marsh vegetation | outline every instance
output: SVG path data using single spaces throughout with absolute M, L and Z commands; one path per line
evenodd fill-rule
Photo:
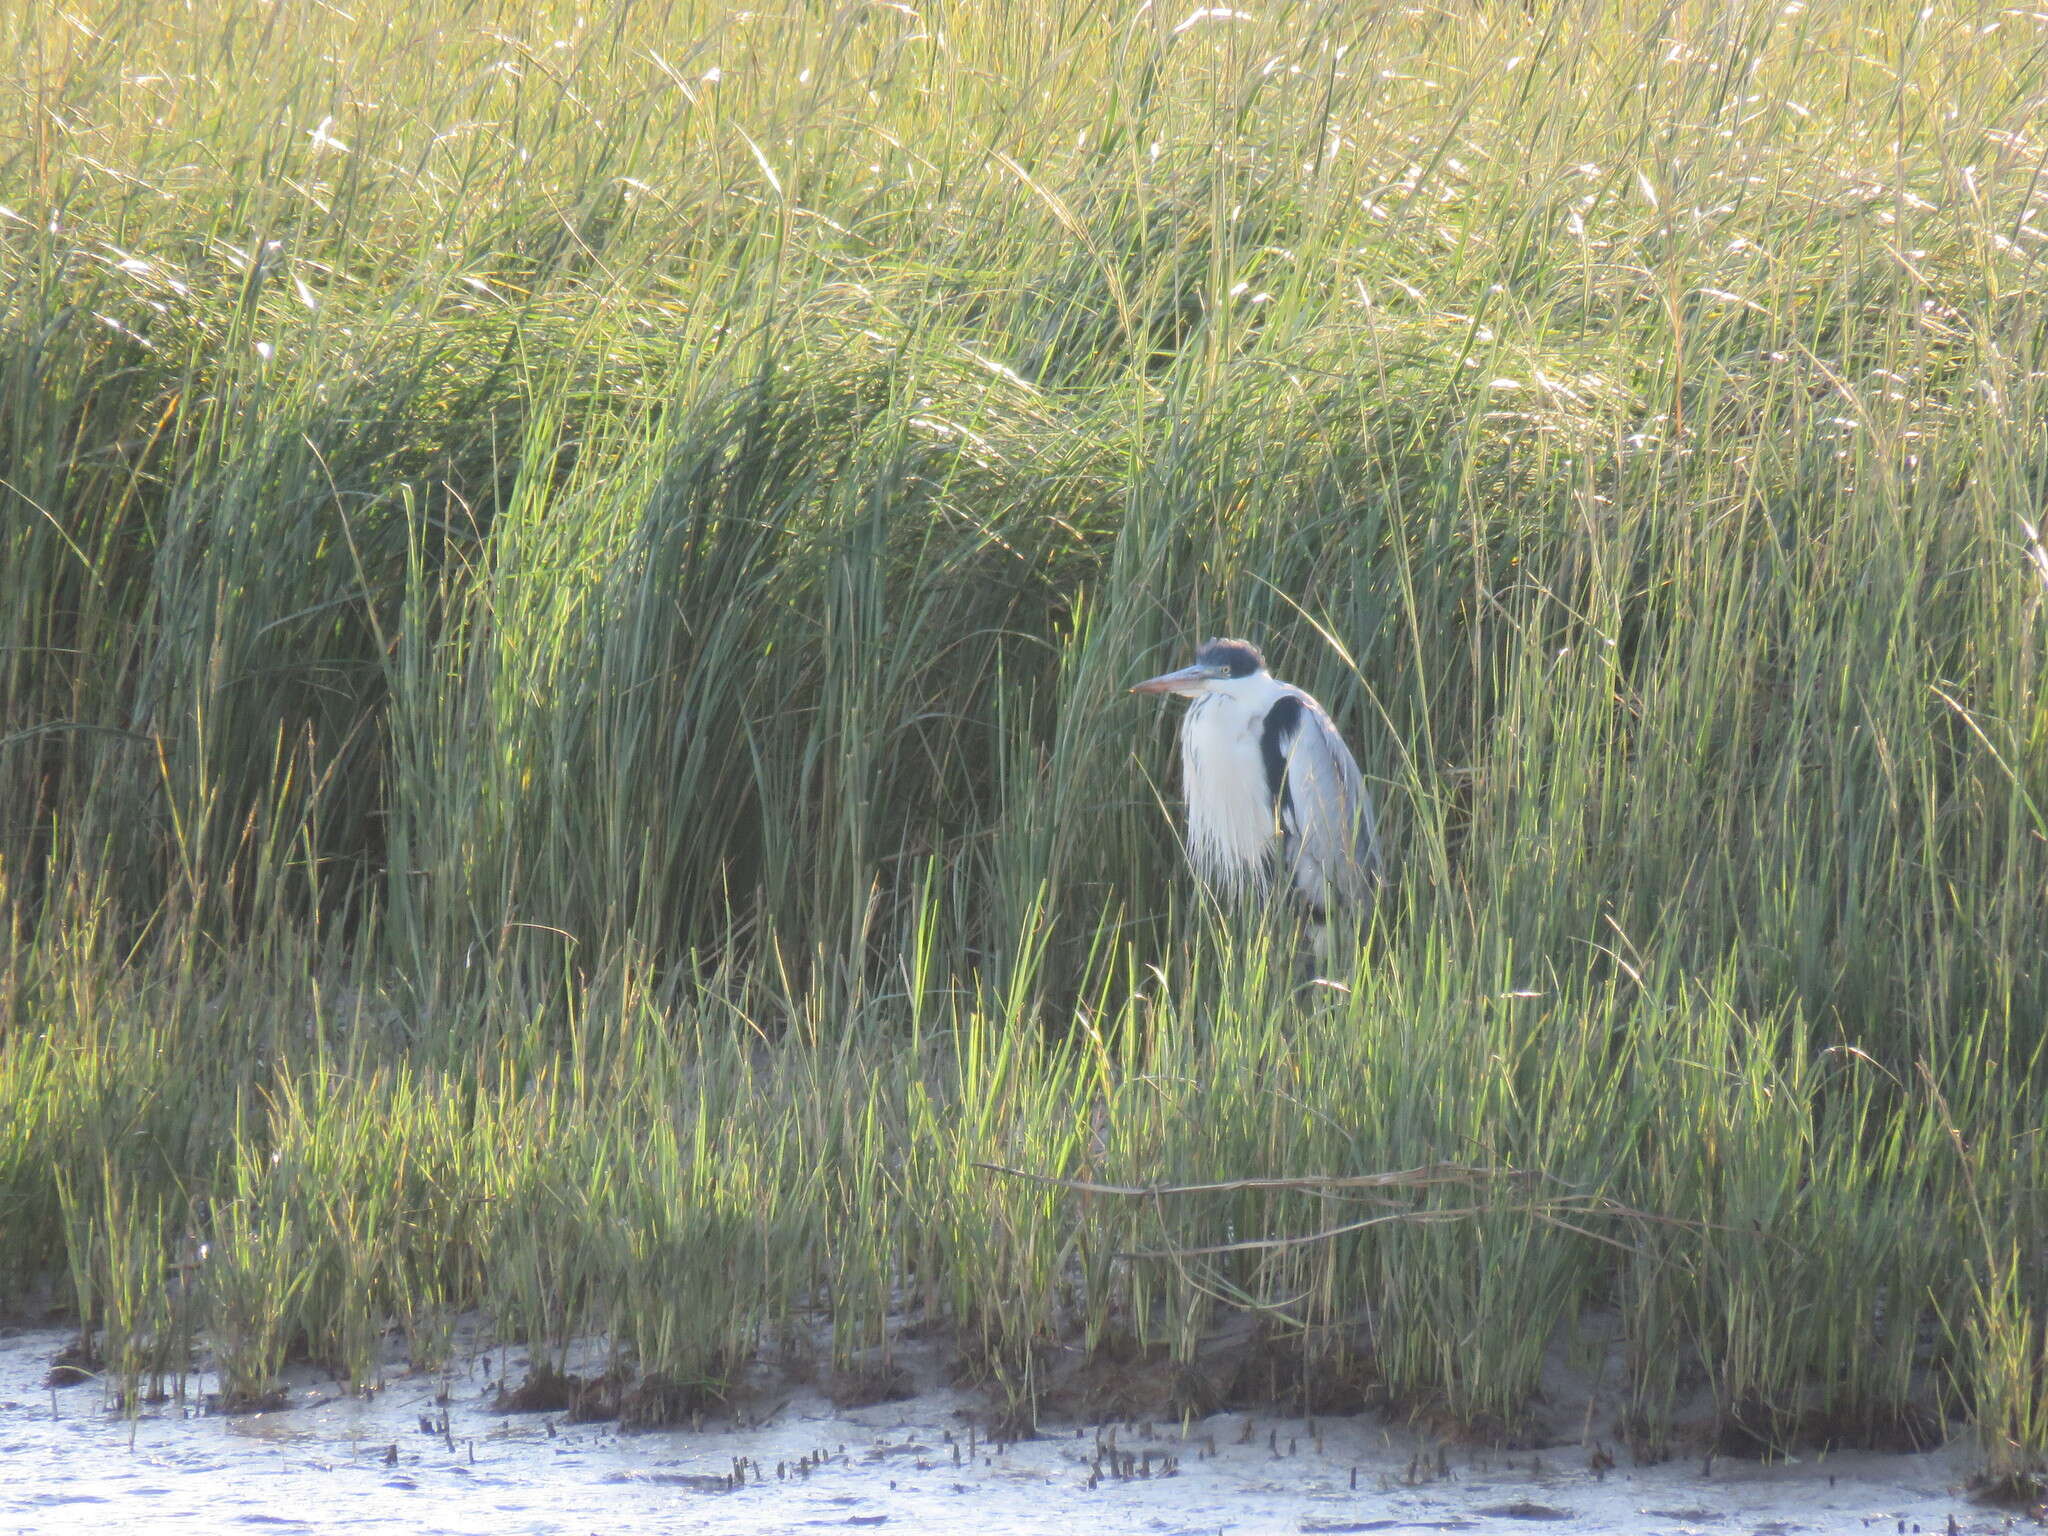
M 389 1329 L 430 1365 L 473 1309 L 544 1362 L 601 1336 L 659 1417 L 714 1400 L 740 1363 L 826 1333 L 819 1370 L 883 1371 L 897 1329 L 937 1330 L 1014 1421 L 1092 1362 L 1194 1363 L 1219 1329 L 1257 1327 L 1275 1389 L 1325 1410 L 1371 1401 L 1509 1439 L 1528 1416 L 1544 1353 L 1598 1315 L 1626 1341 L 1601 1433 L 1649 1457 L 1689 1434 L 1676 1406 L 1705 1392 L 1724 1443 L 1906 1443 L 1968 1425 L 1990 1476 L 2023 1486 L 2048 1447 L 2042 1027 L 2048 1000 L 2048 555 L 2034 533 L 2048 473 L 2044 16 L 1991 3 L 1696 3 L 821 6 L 12 3 L 0 202 L 0 1296 L 55 1284 L 115 1402 L 137 1402 L 210 1348 L 231 1401 L 258 1402 L 294 1353 L 367 1385 Z M 1122 692 L 1209 633 L 1248 633 L 1337 716 L 1375 791 L 1395 872 L 1348 992 L 1302 991 L 1288 936 L 1232 935 L 1189 888 L 1173 833 L 1172 718 Z M 1457 1175 L 1373 1189 L 1343 1179 L 1436 1167 Z M 1137 1199 L 1077 1187 L 1231 1186 Z

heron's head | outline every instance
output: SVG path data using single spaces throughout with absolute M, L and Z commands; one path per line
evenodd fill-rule
M 1145 693 L 1169 693 L 1192 697 L 1212 692 L 1228 691 L 1232 683 L 1259 675 L 1265 671 L 1265 663 L 1259 649 L 1244 640 L 1217 638 L 1208 641 L 1201 646 L 1192 665 L 1147 680 L 1133 686 L 1131 691 Z

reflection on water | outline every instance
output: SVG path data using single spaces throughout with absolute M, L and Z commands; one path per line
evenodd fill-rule
M 1451 1450 L 1448 1478 L 1410 1482 L 1416 1463 L 1434 1464 L 1435 1446 L 1366 1418 L 1321 1421 L 1319 1438 L 1298 1422 L 1228 1415 L 1193 1425 L 1122 1426 L 1120 1449 L 1157 1469 L 1177 1457 L 1175 1475 L 1120 1478 L 1100 1460 L 1093 1431 L 964 1453 L 966 1397 L 946 1392 L 840 1414 L 821 1398 L 795 1394 L 761 1426 L 616 1434 L 609 1426 L 491 1412 L 491 1377 L 480 1361 L 448 1378 L 395 1375 L 372 1400 L 353 1399 L 310 1371 L 293 1378 L 286 1408 L 235 1418 L 212 1417 L 172 1402 L 129 1420 L 105 1414 L 95 1384 L 51 1392 L 41 1379 L 67 1334 L 39 1328 L 0 1335 L 0 1530 L 12 1533 L 211 1531 L 520 1533 L 773 1532 L 880 1527 L 892 1533 L 1262 1532 L 1528 1529 L 1530 1508 L 1574 1531 L 1859 1532 L 1893 1528 L 1999 1532 L 2006 1517 L 1967 1506 L 1951 1489 L 1968 1465 L 1960 1449 L 1913 1457 L 1843 1456 L 1797 1466 L 1717 1463 L 1704 1479 L 1697 1461 L 1593 1476 L 1582 1449 L 1562 1445 L 1533 1460 Z

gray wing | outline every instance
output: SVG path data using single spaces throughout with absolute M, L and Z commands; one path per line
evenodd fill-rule
M 1273 706 L 1266 723 L 1264 749 L 1291 870 L 1297 889 L 1318 907 L 1335 900 L 1360 905 L 1370 900 L 1380 878 L 1380 852 L 1372 803 L 1355 761 L 1329 717 L 1312 697 L 1296 689 Z

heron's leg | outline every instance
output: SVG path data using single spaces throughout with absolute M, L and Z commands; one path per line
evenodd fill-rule
M 1311 953 L 1307 976 L 1295 989 L 1295 994 L 1312 1010 L 1336 1006 L 1352 992 L 1351 984 L 1333 974 L 1333 960 L 1340 939 L 1328 919 L 1310 916 L 1307 920 Z
M 1308 928 L 1313 969 L 1311 981 L 1320 982 L 1331 979 L 1333 961 L 1339 936 L 1337 930 L 1343 911 L 1335 902 L 1336 894 L 1328 881 L 1316 877 L 1306 869 L 1297 871 L 1297 889 Z

